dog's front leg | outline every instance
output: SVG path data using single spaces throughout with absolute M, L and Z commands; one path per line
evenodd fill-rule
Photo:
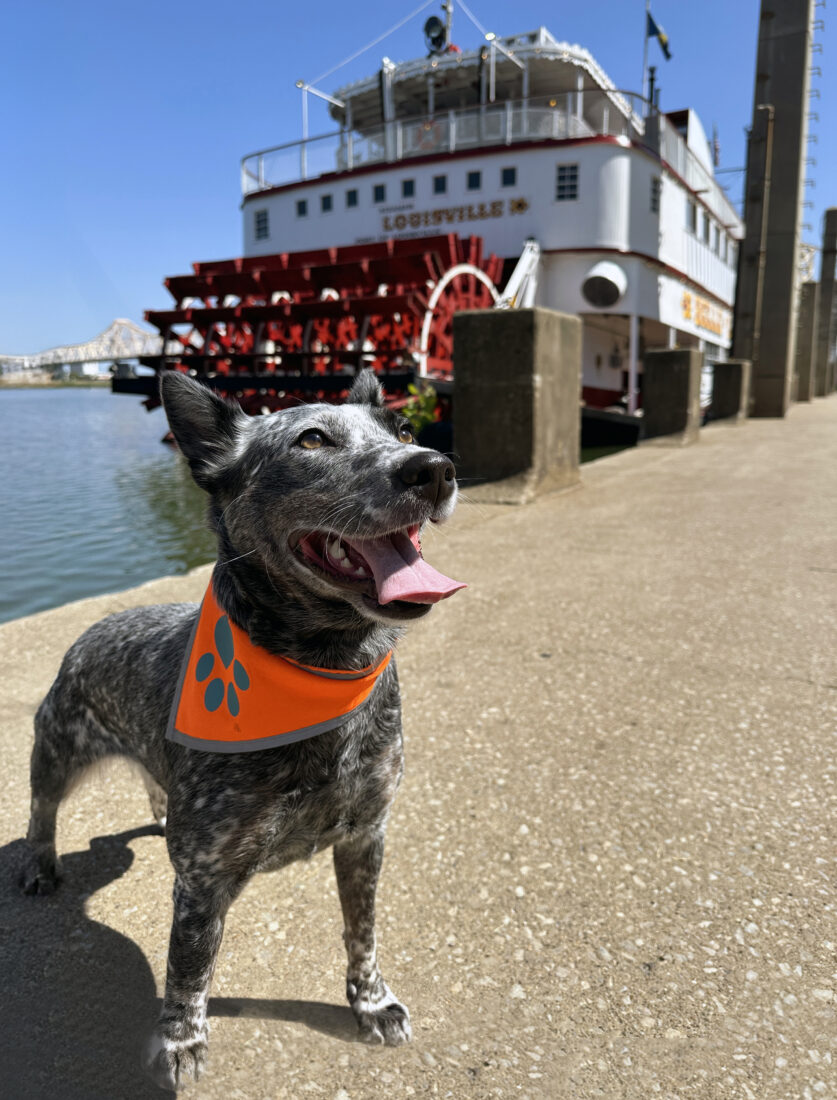
M 375 926 L 375 895 L 383 856 L 385 827 L 381 825 L 377 830 L 335 844 L 333 854 L 338 888 L 344 920 L 344 939 L 348 956 L 347 983 L 347 998 L 360 1027 L 361 1037 L 367 1042 L 397 1045 L 409 1041 L 411 1034 L 409 1013 L 384 982 L 377 964 Z
M 179 874 L 176 878 L 173 894 L 174 909 L 168 958 L 165 994 L 159 1021 L 147 1044 L 144 1059 L 146 1072 L 160 1088 L 175 1090 L 186 1084 L 190 1076 L 197 1081 L 203 1070 L 207 1054 L 208 1026 L 206 1015 L 210 984 L 221 942 L 226 911 L 238 890 L 222 889 L 210 878 L 186 882 Z

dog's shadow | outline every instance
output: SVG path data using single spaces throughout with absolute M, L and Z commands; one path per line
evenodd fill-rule
M 134 859 L 130 840 L 161 833 L 155 825 L 92 839 L 88 850 L 62 855 L 63 880 L 56 894 L 46 897 L 23 896 L 17 886 L 26 856 L 26 844 L 19 840 L 0 848 L 0 1086 L 5 1096 L 30 1100 L 113 1100 L 152 1100 L 167 1095 L 147 1080 L 140 1067 L 141 1049 L 161 1008 L 154 979 L 145 955 L 132 940 L 85 915 L 85 899 L 126 873 Z M 209 1002 L 209 1015 L 266 1018 L 297 1023 L 349 1043 L 358 1040 L 357 1026 L 349 1008 L 315 1002 L 216 997 Z

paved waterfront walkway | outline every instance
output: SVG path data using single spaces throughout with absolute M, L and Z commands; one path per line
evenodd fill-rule
M 433 564 L 472 585 L 412 631 L 400 655 L 406 719 L 407 772 L 392 823 L 380 898 L 380 953 L 388 980 L 412 1010 L 416 1040 L 408 1049 L 379 1051 L 357 1044 L 343 997 L 339 910 L 328 856 L 256 881 L 231 910 L 213 989 L 211 1067 L 193 1095 L 203 1098 L 442 1098 L 796 1100 L 837 1095 L 837 598 L 837 397 L 794 408 L 786 420 L 710 426 L 694 448 L 647 446 L 584 468 L 583 489 L 516 509 L 470 505 L 425 547 Z M 171 876 L 162 839 L 149 830 L 144 791 L 126 766 L 104 772 L 72 795 L 59 820 L 68 881 L 51 899 L 21 898 L 12 883 L 27 815 L 27 764 L 32 714 L 70 640 L 102 613 L 136 603 L 200 596 L 206 571 L 0 626 L 4 787 L 0 793 L 0 1088 L 10 1100 L 148 1100 L 160 1094 L 135 1073 L 136 1047 L 153 1018 L 164 975 Z

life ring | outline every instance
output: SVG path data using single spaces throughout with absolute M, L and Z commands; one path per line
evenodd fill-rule
M 414 148 L 418 150 L 427 151 L 436 151 L 439 147 L 442 136 L 442 129 L 439 123 L 436 121 L 427 120 L 416 128 L 414 135 Z

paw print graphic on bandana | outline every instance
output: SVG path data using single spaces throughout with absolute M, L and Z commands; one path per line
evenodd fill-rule
M 246 691 L 250 685 L 250 679 L 244 667 L 234 656 L 234 643 L 228 617 L 224 614 L 215 625 L 214 637 L 217 654 L 224 668 L 228 670 L 232 664 L 232 679 L 227 685 L 221 675 L 209 680 L 204 693 L 204 703 L 207 710 L 211 712 L 217 711 L 226 698 L 227 707 L 231 716 L 236 718 L 241 708 L 237 691 Z M 215 654 L 206 651 L 198 660 L 195 673 L 198 682 L 203 682 L 209 679 L 215 668 Z

